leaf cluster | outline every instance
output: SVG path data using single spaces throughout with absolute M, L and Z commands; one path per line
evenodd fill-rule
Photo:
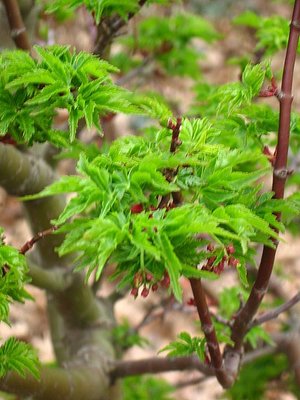
M 125 20 L 127 20 L 129 13 L 135 13 L 140 9 L 139 0 L 127 0 L 125 1 L 119 0 L 55 0 L 48 4 L 46 9 L 48 13 L 76 10 L 80 7 L 85 6 L 87 10 L 94 16 L 96 24 L 98 25 L 103 17 L 110 16 L 116 14 L 123 18 Z M 170 0 L 148 0 L 147 4 L 155 3 L 162 4 L 166 3 Z
M 239 378 L 231 389 L 225 393 L 223 398 L 234 400 L 265 400 L 265 392 L 267 388 L 267 384 L 272 380 L 277 380 L 280 376 L 288 367 L 288 361 L 285 355 L 279 354 L 262 357 L 248 365 L 245 365 L 240 372 Z
M 205 357 L 205 350 L 206 342 L 205 338 L 196 337 L 192 338 L 188 332 L 181 332 L 178 336 L 178 340 L 172 342 L 159 351 L 162 352 L 168 351 L 168 357 L 176 357 L 187 356 L 191 355 L 195 353 L 202 362 Z
M 24 288 L 24 284 L 29 281 L 27 275 L 28 269 L 27 264 L 24 256 L 20 254 L 16 248 L 6 245 L 1 240 L 0 245 L 0 266 L 1 270 L 0 289 L 0 321 L 4 321 L 8 324 L 9 305 L 14 301 L 22 302 L 26 299 L 31 298 Z M 3 230 L 1 229 L 0 233 L 2 234 Z
M 43 142 L 47 140 L 57 142 L 56 134 L 52 130 L 52 125 L 57 109 L 67 109 L 69 114 L 69 133 L 59 132 L 63 140 L 70 142 L 74 140 L 79 119 L 84 118 L 88 128 L 94 127 L 101 132 L 99 117 L 107 113 L 122 112 L 130 112 L 136 110 L 130 103 L 127 92 L 123 89 L 113 84 L 110 76 L 110 72 L 115 72 L 116 68 L 88 53 L 76 53 L 63 46 L 56 46 L 44 47 L 34 46 L 39 59 L 34 59 L 27 53 L 20 51 L 8 51 L 1 54 L 0 81 L 0 104 L 2 111 L 0 119 L 0 134 L 4 135 L 8 132 L 18 143 L 36 141 Z
M 173 400 L 173 397 L 171 395 L 174 389 L 165 380 L 147 376 L 143 375 L 145 376 L 128 377 L 123 380 L 122 385 L 122 391 L 124 396 L 124 400 Z
M 289 21 L 283 17 L 277 15 L 269 17 L 264 17 L 257 14 L 251 11 L 246 11 L 240 15 L 233 20 L 234 24 L 246 26 L 255 30 L 257 42 L 256 50 L 263 50 L 265 55 L 269 56 L 287 47 L 288 38 L 289 30 Z M 300 50 L 300 46 L 298 46 L 298 53 Z
M 3 321 L 9 325 L 9 306 L 14 301 L 22 302 L 26 299 L 31 299 L 31 297 L 24 288 L 25 283 L 29 280 L 27 275 L 28 269 L 24 256 L 19 253 L 18 250 L 3 243 L 2 239 L 0 239 L 0 300 L 0 321 Z M 9 371 L 14 371 L 24 376 L 26 371 L 31 372 L 37 379 L 39 375 L 38 365 L 39 365 L 36 353 L 29 345 L 18 341 L 14 338 L 10 338 L 0 346 L 0 377 L 4 376 Z M 0 233 L 2 236 L 3 232 L 1 227 Z
M 147 343 L 148 345 L 148 340 L 144 337 L 140 336 L 138 332 L 137 332 L 130 326 L 129 321 L 125 319 L 115 327 L 114 326 L 113 333 L 113 337 L 115 342 L 117 346 L 122 348 L 122 350 L 126 350 L 134 346 L 144 347 Z
M 272 73 L 269 64 L 264 63 L 254 65 L 248 64 L 242 72 L 241 78 L 240 82 L 234 82 L 223 85 L 212 85 L 205 83 L 197 83 L 195 87 L 196 101 L 191 110 L 192 115 L 200 115 L 209 117 L 220 131 L 218 140 L 222 141 L 232 148 L 238 149 L 243 148 L 249 150 L 262 150 L 265 145 L 271 145 L 275 143 L 276 133 L 278 129 L 278 112 L 262 102 L 257 102 L 256 100 L 262 88 L 268 80 L 272 78 Z M 291 126 L 293 136 L 298 130 L 297 117 L 295 115 Z
M 272 194 L 263 196 L 259 194 L 260 186 L 251 186 L 270 169 L 265 167 L 265 157 L 260 153 L 250 153 L 231 150 L 215 142 L 217 131 L 207 119 L 183 119 L 180 135 L 182 143 L 174 154 L 169 152 L 171 130 L 153 128 L 147 137 L 129 136 L 116 140 L 107 151 L 91 160 L 82 155 L 77 166 L 78 176 L 64 177 L 40 193 L 26 199 L 30 199 L 61 193 L 76 193 L 54 224 L 62 225 L 60 232 L 66 232 L 66 239 L 59 249 L 59 254 L 77 253 L 77 269 L 88 268 L 88 276 L 95 270 L 98 279 L 107 263 L 116 263 L 114 278 L 122 276 L 119 288 L 133 284 L 136 273 L 151 273 L 155 281 L 159 281 L 167 270 L 170 277 L 172 290 L 177 299 L 181 299 L 179 276 L 215 278 L 213 273 L 201 270 L 201 266 L 208 256 L 205 246 L 206 241 L 198 235 L 209 235 L 218 245 L 218 262 L 226 252 L 225 247 L 230 243 L 234 243 L 242 271 L 252 254 L 250 250 L 251 244 L 257 242 L 273 246 L 270 237 L 278 237 L 271 227 L 275 226 L 282 231 L 283 226 L 271 215 L 278 204 L 271 199 Z M 183 196 L 183 203 L 174 208 L 172 197 L 177 191 Z M 244 164 L 249 162 L 250 156 L 254 167 L 261 165 L 259 169 L 249 172 L 244 170 Z M 167 206 L 160 207 L 163 198 L 167 199 Z M 141 209 L 137 214 L 134 210 L 135 204 Z
M 199 59 L 203 57 L 203 53 L 193 45 L 193 40 L 198 39 L 210 43 L 220 38 L 220 36 L 209 21 L 197 15 L 185 12 L 185 13 L 176 14 L 170 17 L 154 16 L 146 18 L 139 23 L 135 34 L 121 39 L 120 41 L 126 49 L 125 53 L 117 53 L 110 61 L 119 67 L 124 72 L 123 67 L 124 59 L 130 67 L 141 59 L 140 55 L 151 57 L 159 63 L 167 73 L 173 75 L 190 76 L 197 79 L 200 75 Z M 137 57 L 131 57 L 129 61 L 125 54 L 133 52 Z
M 14 371 L 21 375 L 25 378 L 26 372 L 30 372 L 37 380 L 39 377 L 39 363 L 38 358 L 36 353 L 31 346 L 23 342 L 17 341 L 15 338 L 11 337 L 0 347 L 0 377 L 2 377 L 9 371 Z

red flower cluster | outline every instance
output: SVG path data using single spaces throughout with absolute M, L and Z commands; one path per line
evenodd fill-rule
M 150 289 L 154 292 L 158 291 L 159 285 L 159 283 L 162 288 L 168 289 L 170 285 L 170 279 L 169 275 L 167 271 L 166 270 L 163 277 L 160 281 L 156 281 L 151 273 L 147 272 L 148 273 L 137 272 L 134 277 L 133 284 L 130 294 L 136 298 L 137 296 L 138 298 L 140 288 L 142 287 L 142 289 L 140 295 L 145 298 L 148 297 L 149 293 L 150 293 Z
M 233 267 L 237 267 L 238 263 L 239 265 L 239 260 L 234 257 L 233 254 L 235 253 L 235 249 L 233 244 L 231 244 L 226 247 L 226 252 L 227 254 L 223 256 L 221 260 L 218 264 L 214 265 L 215 262 L 217 257 L 213 255 L 211 256 L 207 259 L 207 263 L 201 268 L 204 270 L 211 271 L 219 275 L 223 272 L 226 265 Z M 208 252 L 213 253 L 214 249 L 214 245 L 210 243 L 209 243 L 207 247 Z

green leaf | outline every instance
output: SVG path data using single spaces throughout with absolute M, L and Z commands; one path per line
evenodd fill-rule
M 183 275 L 188 278 L 197 278 L 202 279 L 215 280 L 219 278 L 220 277 L 216 274 L 212 272 L 198 269 L 187 265 L 183 265 L 182 268 L 182 275 Z
M 20 86 L 26 85 L 31 83 L 38 84 L 54 84 L 57 82 L 56 81 L 50 72 L 46 70 L 38 69 L 36 71 L 25 73 L 22 77 L 14 79 L 7 84 L 6 84 L 5 88 L 8 89 L 14 88 Z
M 168 351 L 168 357 L 175 357 L 188 356 L 194 353 L 196 353 L 200 360 L 202 361 L 204 357 L 205 345 L 205 339 L 196 337 L 192 338 L 188 332 L 182 332 L 177 336 L 178 340 L 172 342 L 159 351 L 159 353 L 163 352 Z
M 27 344 L 16 340 L 15 338 L 9 338 L 0 348 L 0 377 L 4 376 L 8 371 L 15 371 L 23 377 L 25 377 L 26 372 L 30 373 L 36 378 L 34 379 L 39 379 L 40 374 L 39 369 L 39 363 L 36 352 Z
M 248 279 L 247 276 L 247 272 L 246 265 L 243 263 L 239 263 L 236 268 L 238 273 L 239 278 L 241 282 L 244 286 L 245 287 L 249 287 Z
M 173 247 L 168 237 L 165 233 L 162 233 L 157 236 L 157 238 L 160 248 L 161 253 L 165 263 L 166 268 L 169 274 L 171 283 L 172 289 L 177 300 L 181 302 L 182 298 L 182 289 L 179 283 L 180 274 L 182 270 L 182 266 L 177 256 L 174 251 Z
M 248 10 L 233 19 L 233 22 L 236 24 L 241 25 L 245 25 L 252 28 L 258 28 L 261 26 L 262 18 L 257 14 L 251 11 Z
M 266 343 L 273 346 L 275 344 L 271 337 L 269 333 L 268 333 L 260 326 L 256 326 L 252 328 L 251 328 L 249 332 L 245 335 L 245 340 L 249 342 L 252 348 L 256 348 L 259 340 L 263 340 Z
M 79 109 L 71 108 L 69 110 L 69 119 L 70 137 L 70 141 L 73 142 L 76 136 L 77 129 L 78 125 L 78 122 L 81 117 L 81 113 L 77 110 Z

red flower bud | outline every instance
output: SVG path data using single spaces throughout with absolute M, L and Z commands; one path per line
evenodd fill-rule
M 130 294 L 136 298 L 138 295 L 138 288 L 134 287 L 133 289 L 132 287 Z
M 143 205 L 141 203 L 137 203 L 137 204 L 132 205 L 130 211 L 131 209 L 131 213 L 133 214 L 137 214 L 142 212 L 143 210 Z
M 149 289 L 148 288 L 144 286 L 144 287 L 141 293 L 141 296 L 145 298 L 149 295 Z
M 235 253 L 235 249 L 233 244 L 231 244 L 227 246 L 226 249 L 227 253 L 229 254 L 233 254 Z
M 211 256 L 213 257 L 209 257 L 207 261 L 207 267 L 211 267 L 216 259 L 216 256 Z
M 164 273 L 164 277 L 161 281 L 161 285 L 166 288 L 169 288 L 170 284 L 170 278 L 168 273 L 166 272 Z
M 187 305 L 191 306 L 195 306 L 196 305 L 195 300 L 194 298 L 190 298 L 187 303 Z
M 211 243 L 210 242 L 207 246 L 207 249 L 209 252 L 213 252 L 214 250 L 214 245 Z
M 146 281 L 149 282 L 153 280 L 153 275 L 152 274 L 148 272 L 146 275 Z
M 239 263 L 239 260 L 233 257 L 230 257 L 228 263 L 231 267 L 235 267 L 236 268 Z
M 222 261 L 214 268 L 214 272 L 219 275 L 223 272 L 225 264 L 224 261 Z
M 158 284 L 156 283 L 152 285 L 152 291 L 155 292 L 158 290 Z

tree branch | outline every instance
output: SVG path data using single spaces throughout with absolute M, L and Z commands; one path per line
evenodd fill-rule
M 78 366 L 86 366 L 87 360 L 100 363 L 104 360 L 113 360 L 115 356 L 114 349 L 111 340 L 111 331 L 114 323 L 112 306 L 109 301 L 105 302 L 96 298 L 89 286 L 84 284 L 84 278 L 81 273 L 71 274 L 71 282 L 63 291 L 47 292 L 49 322 L 53 345 L 58 364 L 63 365 L 69 363 L 71 359 L 76 360 Z M 12 195 L 27 195 L 37 193 L 54 181 L 55 175 L 49 166 L 42 160 L 20 152 L 14 146 L 0 144 L 0 184 Z M 64 208 L 65 200 L 63 196 L 53 196 L 26 202 L 25 205 L 33 232 L 43 231 L 50 224 L 50 220 L 58 217 Z M 72 257 L 59 258 L 55 250 L 61 243 L 64 236 L 60 234 L 46 236 L 48 237 L 36 243 L 41 257 L 36 263 L 46 270 L 44 275 L 36 269 L 32 270 L 40 284 L 54 268 L 63 268 L 62 271 L 69 271 L 69 267 L 72 263 Z M 89 398 L 89 390 L 81 397 L 82 398 Z M 47 384 L 47 377 L 45 377 L 45 384 Z M 85 359 L 82 354 L 89 357 Z M 95 353 L 95 359 L 91 356 Z M 99 352 L 94 351 L 99 348 Z
M 41 371 L 41 379 L 37 380 L 31 375 L 26 375 L 25 379 L 16 373 L 9 373 L 4 377 L 0 379 L 0 389 L 8 393 L 15 394 L 23 398 L 28 397 L 38 400 L 53 400 L 58 398 L 67 400 L 80 400 L 88 398 L 90 400 L 103 400 L 108 399 L 109 382 L 106 374 L 98 367 L 85 366 L 85 368 L 71 368 L 67 369 L 43 367 Z
M 28 260 L 29 270 L 29 275 L 31 279 L 30 284 L 35 286 L 41 289 L 44 289 L 50 292 L 60 292 L 65 290 L 71 285 L 73 278 L 73 274 L 69 271 L 65 271 L 60 268 L 54 268 L 50 270 L 46 270 L 41 268 L 32 262 Z
M 166 358 L 156 357 L 130 361 L 117 361 L 112 369 L 110 374 L 112 382 L 119 378 L 135 375 L 140 375 L 150 373 L 157 373 L 174 371 L 193 370 L 197 370 L 201 372 L 206 375 L 214 376 L 214 369 L 207 365 L 199 361 L 198 357 L 194 356 L 186 356 L 188 357 Z
M 176 390 L 184 388 L 188 386 L 197 385 L 202 383 L 206 381 L 209 377 L 205 375 L 203 376 L 198 377 L 188 380 L 181 381 L 175 384 L 174 387 Z
M 128 72 L 128 73 L 116 80 L 115 84 L 119 86 L 123 86 L 127 84 L 131 81 L 136 77 L 141 77 L 147 66 L 148 67 L 154 60 L 155 59 L 151 56 L 147 56 L 142 62 L 140 65 L 135 68 L 134 68 Z
M 206 376 L 206 377 L 215 376 L 215 372 L 214 368 L 204 363 L 200 362 L 199 358 L 195 356 L 188 356 L 184 357 L 164 358 L 159 357 L 147 358 L 139 360 L 125 361 L 116 361 L 110 372 L 111 381 L 113 382 L 117 379 L 135 375 L 141 375 L 151 373 L 155 374 L 156 373 L 169 372 L 178 370 L 179 371 L 195 370 L 200 372 Z M 259 358 L 268 354 L 272 354 L 279 350 L 275 347 L 270 346 L 266 346 L 260 349 L 257 349 L 252 352 L 246 354 L 242 362 L 243 365 L 251 362 Z M 204 377 L 199 378 L 203 379 Z
M 250 352 L 245 354 L 242 361 L 242 365 L 245 365 L 250 363 L 253 362 L 259 358 L 276 353 L 280 352 L 279 351 L 278 347 L 276 345 L 274 346 L 264 346 L 260 348 L 254 350 Z
M 51 234 L 53 234 L 54 231 L 58 229 L 58 227 L 56 226 L 54 226 L 41 232 L 39 232 L 35 235 L 20 248 L 19 252 L 24 255 L 33 247 L 35 243 L 36 243 L 45 237 Z
M 287 164 L 287 158 L 289 145 L 290 125 L 292 97 L 292 88 L 294 68 L 300 30 L 300 0 L 295 0 L 294 8 L 285 60 L 284 67 L 281 91 L 277 94 L 280 104 L 279 125 L 277 151 L 273 173 L 273 181 L 272 190 L 276 199 L 282 199 L 284 195 L 285 182 L 288 175 Z M 267 290 L 274 263 L 277 245 L 277 241 L 273 241 L 274 248 L 264 246 L 262 257 L 257 276 L 246 304 L 241 309 L 237 315 L 233 325 L 232 334 L 232 339 L 235 344 L 234 348 L 238 351 L 242 348 L 244 337 L 248 329 L 250 322 L 256 313 L 263 298 Z M 279 213 L 276 218 L 280 219 Z
M 17 196 L 23 196 L 38 193 L 55 180 L 56 176 L 50 166 L 44 161 L 29 154 L 22 153 L 13 146 L 0 143 L 0 184 L 10 195 Z M 63 210 L 65 205 L 65 201 L 63 196 L 53 196 L 42 199 L 31 201 L 24 203 L 33 232 L 39 232 L 45 230 L 50 224 L 50 220 L 58 217 Z M 39 242 L 37 246 L 42 257 L 38 263 L 44 268 L 48 268 L 62 266 L 66 263 L 67 258 L 59 258 L 54 249 L 60 245 L 63 239 L 63 235 L 50 235 L 47 239 Z
M 288 310 L 300 301 L 300 290 L 296 295 L 291 298 L 291 299 L 280 306 L 270 311 L 263 314 L 257 318 L 253 320 L 251 324 L 249 329 L 253 328 L 252 327 L 260 325 L 266 322 L 276 318 L 282 313 Z
M 11 31 L 11 36 L 15 43 L 17 48 L 27 51 L 31 51 L 31 47 L 27 33 L 25 25 L 24 25 L 20 10 L 19 5 L 17 0 L 3 0 L 7 15 Z

